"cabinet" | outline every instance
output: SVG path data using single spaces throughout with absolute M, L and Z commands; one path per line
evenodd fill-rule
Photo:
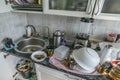
M 76 76 L 70 75 L 69 73 L 65 73 L 54 69 L 50 68 L 37 64 L 35 64 L 36 68 L 37 78 L 39 80 L 87 80 Z
M 120 20 L 120 0 L 96 0 L 96 4 L 95 9 L 93 15 L 94 18 L 98 19 L 102 19 L 115 20 Z
M 0 0 L 0 13 L 9 12 L 11 9 L 12 11 L 12 9 L 10 4 L 6 5 L 5 0 Z
M 45 14 L 61 15 L 67 16 L 82 17 L 89 17 L 89 19 L 92 15 L 93 10 L 95 2 L 95 0 L 43 0 L 43 6 L 44 4 L 43 9 Z
M 0 13 L 8 12 L 12 11 L 13 12 L 17 12 L 30 13 L 40 13 L 41 15 L 42 11 L 42 0 L 4 0 L 0 0 L 0 6 L 1 4 L 0 9 Z M 7 5 L 5 2 L 7 1 Z
M 15 10 L 16 6 L 14 6 L 14 10 L 12 9 L 10 4 L 6 5 L 5 2 L 5 0 L 0 0 L 0 5 L 1 5 L 0 9 L 0 13 L 7 12 L 9 12 L 11 10 L 14 12 L 18 12 L 31 13 L 35 13 L 57 15 L 68 16 L 79 17 L 83 17 L 99 19 L 114 20 L 120 20 L 120 0 L 34 0 L 36 1 L 35 5 L 29 6 L 23 6 L 23 5 L 21 6 L 26 8 L 24 8 L 25 10 L 23 11 L 23 8 L 19 7 L 20 6 L 16 7 L 20 10 Z M 25 1 L 23 0 L 12 0 L 15 1 Z M 42 9 L 41 7 L 42 5 Z M 31 10 L 32 9 L 34 10 Z

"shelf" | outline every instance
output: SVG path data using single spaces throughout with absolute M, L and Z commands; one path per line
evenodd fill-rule
M 14 12 L 27 13 L 32 13 L 43 14 L 43 10 L 41 5 L 33 4 L 31 5 L 12 5 L 10 6 L 14 9 L 10 12 Z
M 34 11 L 22 10 L 11 10 L 11 12 L 20 13 L 32 13 L 39 14 L 43 14 L 43 12 L 41 11 Z

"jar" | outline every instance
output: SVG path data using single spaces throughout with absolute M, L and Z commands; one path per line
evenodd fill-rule
M 120 61 L 117 65 L 113 66 L 114 67 L 110 70 L 109 74 L 109 77 L 113 79 L 114 80 L 120 80 Z

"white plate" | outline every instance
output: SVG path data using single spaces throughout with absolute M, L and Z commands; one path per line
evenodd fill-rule
M 45 59 L 47 56 L 45 52 L 43 51 L 36 51 L 32 53 L 31 58 L 33 60 L 37 62 L 41 62 L 41 61 L 45 60 Z M 35 58 L 35 55 L 44 55 L 44 58 L 40 59 Z
M 74 50 L 72 54 L 74 59 L 75 59 L 75 60 L 83 69 L 87 70 L 91 70 L 95 69 L 95 67 L 99 64 L 100 60 L 100 59 L 97 53 L 93 50 L 89 48 L 82 48 L 78 50 Z

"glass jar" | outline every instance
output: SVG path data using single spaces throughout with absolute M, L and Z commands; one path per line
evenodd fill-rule
M 120 62 L 112 68 L 109 73 L 109 77 L 113 79 L 114 80 L 120 80 Z

